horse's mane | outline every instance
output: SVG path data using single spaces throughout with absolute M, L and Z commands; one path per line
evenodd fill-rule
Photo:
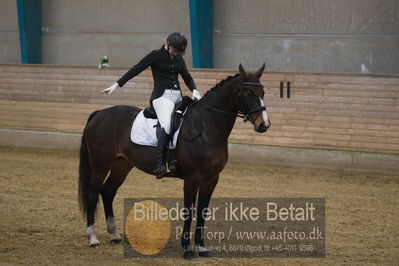
M 204 97 L 209 93 L 214 91 L 225 84 L 227 82 L 237 77 L 238 75 L 239 77 L 239 73 L 238 73 L 233 76 L 228 76 L 226 79 L 222 80 L 209 90 L 205 93 Z

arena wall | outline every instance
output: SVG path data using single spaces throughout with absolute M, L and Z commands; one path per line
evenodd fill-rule
M 19 34 L 18 23 L 17 8 L 16 1 L 12 0 L 2 0 L 0 3 L 0 8 L 2 11 L 0 18 L 0 42 L 1 46 L 0 51 L 0 63 L 21 63 L 21 58 L 19 42 Z
M 310 0 L 306 1 L 288 0 L 228 0 L 214 2 L 214 25 L 214 67 L 221 69 L 235 69 L 240 62 L 252 69 L 266 61 L 268 70 L 279 71 L 333 72 L 340 73 L 399 73 L 399 20 L 399 3 L 395 0 L 376 1 L 372 0 L 348 0 L 328 1 Z M 190 24 L 188 0 L 157 0 L 139 1 L 123 0 L 107 1 L 88 0 L 82 1 L 56 0 L 42 0 L 43 14 L 42 55 L 44 64 L 95 66 L 103 55 L 109 56 L 111 65 L 118 67 L 128 67 L 134 64 L 151 50 L 159 48 L 170 31 L 180 31 L 190 37 Z M 15 0 L 1 0 L 2 15 L 0 19 L 0 39 L 2 46 L 0 53 L 0 63 L 20 63 L 18 32 L 18 23 Z M 185 56 L 188 66 L 192 66 L 191 44 Z
M 395 0 L 382 1 L 366 0 L 346 0 L 330 1 L 308 0 L 304 1 L 290 0 L 271 1 L 255 0 L 230 0 L 226 1 L 215 1 L 214 13 L 215 17 L 214 34 L 215 45 L 214 52 L 215 68 L 232 68 L 243 62 L 254 68 L 263 61 L 267 62 L 269 69 L 283 71 L 333 72 L 344 73 L 398 73 L 399 69 L 399 39 L 399 3 Z
M 325 163 L 319 162 L 319 166 L 330 162 L 341 167 L 344 160 L 348 166 L 362 165 L 357 160 L 370 161 L 366 165 L 371 168 L 373 155 L 378 156 L 378 164 L 373 166 L 384 170 L 392 168 L 398 170 L 399 158 L 399 75 L 360 75 L 286 72 L 265 72 L 262 78 L 265 89 L 265 101 L 272 125 L 266 134 L 255 133 L 251 125 L 238 119 L 229 140 L 233 153 L 237 157 L 247 154 L 259 156 L 278 163 L 310 165 L 321 158 L 326 159 Z M 141 107 L 147 106 L 153 85 L 150 70 L 145 71 L 113 94 L 107 96 L 98 94 L 126 72 L 126 68 L 97 69 L 93 67 L 81 67 L 38 65 L 0 65 L 0 144 L 15 146 L 35 146 L 51 148 L 64 148 L 77 149 L 80 136 L 90 112 L 117 104 L 135 105 Z M 192 69 L 191 72 L 200 91 L 204 93 L 222 79 L 237 72 L 233 70 L 200 70 Z M 288 83 L 290 87 L 290 97 L 288 98 Z M 183 94 L 189 94 L 188 90 L 184 89 Z

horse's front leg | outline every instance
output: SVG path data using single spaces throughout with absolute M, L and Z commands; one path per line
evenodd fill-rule
M 199 256 L 204 257 L 211 257 L 211 252 L 207 250 L 205 245 L 204 240 L 205 220 L 208 206 L 215 187 L 218 181 L 219 177 L 220 176 L 216 175 L 200 184 L 198 202 L 197 221 L 195 235 L 194 241 L 195 240 L 196 247 L 199 251 Z
M 195 259 L 195 252 L 190 246 L 190 229 L 193 216 L 193 211 L 195 206 L 195 202 L 198 190 L 198 186 L 192 180 L 191 182 L 189 178 L 184 180 L 184 207 L 186 211 L 184 213 L 184 225 L 183 232 L 181 238 L 181 244 L 184 251 L 183 257 L 188 260 Z

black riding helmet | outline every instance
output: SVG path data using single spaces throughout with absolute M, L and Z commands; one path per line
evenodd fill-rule
M 167 44 L 174 48 L 175 51 L 179 54 L 184 54 L 187 45 L 187 41 L 186 37 L 182 34 L 178 32 L 174 32 L 170 34 L 167 39 Z

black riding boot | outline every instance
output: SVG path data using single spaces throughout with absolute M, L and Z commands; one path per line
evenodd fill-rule
M 158 142 L 156 150 L 156 169 L 154 170 L 154 174 L 155 174 L 157 179 L 160 179 L 164 177 L 167 172 L 167 169 L 164 162 L 165 160 L 165 156 L 167 148 L 167 146 L 170 140 L 170 138 L 163 128 L 162 127 Z

